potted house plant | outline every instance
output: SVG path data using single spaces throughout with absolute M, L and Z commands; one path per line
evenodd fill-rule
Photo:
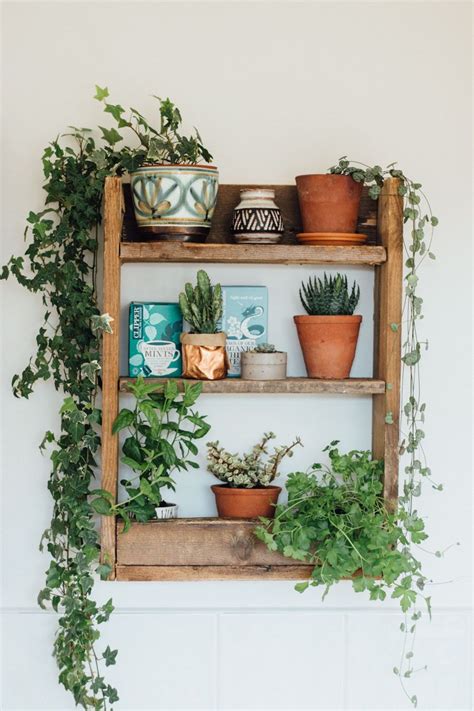
M 343 242 L 361 241 L 361 235 L 355 235 L 360 202 L 363 186 L 363 178 L 359 182 L 357 174 L 350 175 L 334 174 L 311 174 L 298 176 L 295 178 L 303 228 L 303 235 L 304 241 L 324 239 L 326 244 L 331 238 L 338 243 Z
M 119 105 L 107 103 L 108 90 L 98 88 L 97 98 L 104 103 L 106 111 L 116 119 L 118 128 L 130 128 L 139 140 L 139 146 L 134 149 L 123 149 L 121 159 L 125 168 L 130 171 L 132 196 L 137 224 L 144 235 L 153 240 L 188 241 L 204 242 L 209 230 L 217 198 L 218 184 L 218 169 L 209 164 L 213 157 L 204 146 L 197 128 L 192 136 L 181 135 L 182 116 L 178 108 L 168 99 L 156 98 L 159 103 L 160 128 L 156 129 L 136 110 L 131 108 L 129 118 L 124 118 L 125 110 Z M 115 130 L 102 128 L 105 137 L 113 146 L 123 137 Z
M 189 378 L 212 380 L 222 379 L 226 377 L 229 365 L 225 347 L 226 343 L 226 334 L 218 330 L 222 317 L 222 289 L 220 283 L 212 287 L 208 274 L 203 270 L 199 270 L 197 274 L 197 284 L 194 288 L 190 283 L 186 283 L 184 292 L 179 294 L 179 304 L 184 318 L 190 326 L 190 332 L 181 333 L 183 367 L 183 376 Z
M 287 353 L 276 350 L 274 345 L 266 343 L 262 343 L 257 345 L 254 350 L 246 351 L 242 352 L 241 359 L 241 378 L 245 380 L 278 380 L 286 378 L 287 368 Z
M 220 485 L 210 486 L 216 497 L 217 510 L 220 517 L 239 518 L 254 518 L 262 516 L 271 518 L 280 493 L 282 488 L 271 484 L 277 475 L 280 464 L 285 457 L 291 457 L 296 446 L 301 445 L 301 441 L 298 437 L 291 445 L 274 448 L 273 452 L 264 462 L 264 455 L 268 455 L 268 442 L 275 437 L 274 433 L 270 432 L 264 434 L 260 442 L 249 452 L 243 456 L 232 454 L 221 447 L 218 441 L 208 443 L 208 470 L 224 483 Z
M 129 498 L 116 505 L 113 512 L 123 517 L 126 524 L 131 520 L 144 521 L 154 518 L 165 519 L 177 517 L 178 506 L 164 499 L 162 489 L 176 490 L 172 475 L 173 471 L 199 467 L 189 457 L 197 452 L 195 441 L 205 436 L 210 428 L 203 417 L 191 408 L 202 391 L 201 383 L 185 384 L 183 394 L 179 393 L 177 383 L 171 380 L 161 386 L 147 383 L 142 376 L 128 385 L 129 392 L 135 397 L 135 406 L 133 410 L 122 408 L 113 424 L 113 433 L 126 432 L 127 436 L 123 441 L 121 462 L 130 468 L 134 474 L 133 478 L 120 480 Z
M 295 322 L 308 376 L 313 378 L 340 379 L 349 377 L 356 349 L 362 316 L 353 314 L 360 298 L 360 290 L 355 281 L 349 294 L 347 277 L 340 274 L 328 277 L 324 274 L 323 280 L 317 277 L 309 278 L 307 285 L 303 282 L 300 291 L 300 299 L 308 315 L 293 316 Z

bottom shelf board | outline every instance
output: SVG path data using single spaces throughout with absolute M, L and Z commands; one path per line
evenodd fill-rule
M 312 566 L 298 563 L 278 553 L 270 551 L 253 533 L 258 520 L 207 518 L 184 518 L 161 521 L 152 521 L 144 523 L 133 523 L 127 533 L 122 533 L 123 525 L 118 522 L 116 537 L 117 559 L 116 580 L 223 580 L 244 579 L 303 580 L 311 574 Z
M 385 381 L 371 378 L 351 378 L 336 380 L 327 380 L 299 377 L 293 377 L 282 380 L 244 380 L 240 378 L 229 378 L 214 381 L 204 380 L 200 381 L 177 378 L 172 378 L 182 390 L 184 383 L 202 382 L 203 393 L 237 394 L 254 393 L 270 394 L 274 393 L 281 394 L 289 393 L 296 394 L 309 394 L 326 393 L 356 395 L 370 395 L 383 394 L 385 390 Z M 128 388 L 128 383 L 135 382 L 135 378 L 121 377 L 119 381 L 119 390 L 126 392 Z M 156 383 L 157 387 L 162 386 L 166 383 L 167 379 L 163 378 L 147 378 L 147 382 Z

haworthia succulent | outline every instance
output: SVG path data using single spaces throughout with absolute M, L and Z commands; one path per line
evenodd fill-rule
M 303 283 L 299 292 L 301 301 L 305 309 L 309 315 L 352 315 L 358 303 L 360 296 L 360 289 L 355 281 L 349 294 L 347 276 L 339 274 L 327 277 L 326 272 L 322 280 L 317 277 L 309 278 L 307 284 Z

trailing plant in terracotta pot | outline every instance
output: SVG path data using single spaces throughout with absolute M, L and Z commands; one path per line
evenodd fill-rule
M 358 182 L 356 174 L 351 176 L 339 174 L 309 174 L 295 177 L 304 233 L 328 234 L 355 233 L 363 184 L 363 179 Z
M 119 129 L 126 128 L 131 129 L 139 141 L 139 147 L 122 150 L 121 163 L 130 172 L 132 197 L 138 226 L 150 239 L 180 241 L 204 241 L 209 231 L 217 198 L 218 184 L 218 169 L 209 164 L 213 157 L 203 144 L 197 128 L 194 135 L 186 136 L 181 133 L 182 118 L 179 109 L 168 99 L 156 98 L 159 103 L 159 128 L 155 129 L 137 109 L 130 109 L 129 117 L 125 118 L 125 109 L 121 106 L 108 103 L 109 90 L 97 87 L 96 98 L 105 104 L 105 111 L 113 116 Z M 123 139 L 116 129 L 101 128 L 105 139 L 113 146 Z
M 325 273 L 323 279 L 310 277 L 307 284 L 303 283 L 300 292 L 300 299 L 308 315 L 293 316 L 295 322 L 308 376 L 313 378 L 340 379 L 349 377 L 356 349 L 362 316 L 353 314 L 360 298 L 360 290 L 355 281 L 349 293 L 347 277 L 340 274 L 328 277 Z
M 268 442 L 275 438 L 275 434 L 271 432 L 264 434 L 260 442 L 244 455 L 232 454 L 220 446 L 218 441 L 208 443 L 208 470 L 225 484 L 210 486 L 216 498 L 219 517 L 242 518 L 272 517 L 281 488 L 272 484 L 279 472 L 279 466 L 285 457 L 291 457 L 296 446 L 302 445 L 300 438 L 296 438 L 292 444 L 274 448 L 272 454 L 268 456 Z
M 122 408 L 113 425 L 113 433 L 123 432 L 127 435 L 123 442 L 121 462 L 133 472 L 133 477 L 120 480 L 128 497 L 124 501 L 115 505 L 109 493 L 99 489 L 98 496 L 91 502 L 94 510 L 103 515 L 118 515 L 122 517 L 127 530 L 131 520 L 146 521 L 155 518 L 164 519 L 177 517 L 178 505 L 166 501 L 161 490 L 168 489 L 175 491 L 175 482 L 172 476 L 173 472 L 199 467 L 190 457 L 197 454 L 196 442 L 208 433 L 210 426 L 193 407 L 202 390 L 201 383 L 185 384 L 183 393 L 179 393 L 177 383 L 171 379 L 161 385 L 147 383 L 143 377 L 139 377 L 136 382 L 127 384 L 128 390 L 135 399 L 134 409 Z
M 183 376 L 189 378 L 211 380 L 222 379 L 226 377 L 229 365 L 225 347 L 226 341 L 226 334 L 218 330 L 222 317 L 222 289 L 220 283 L 212 287 L 208 274 L 203 270 L 199 270 L 197 274 L 197 283 L 194 289 L 191 283 L 186 283 L 184 292 L 179 294 L 179 304 L 184 318 L 190 326 L 190 332 L 181 333 L 183 368 Z
M 277 351 L 274 345 L 266 343 L 262 343 L 257 345 L 254 350 L 242 352 L 241 359 L 241 378 L 245 380 L 280 380 L 286 378 L 287 370 L 287 352 Z

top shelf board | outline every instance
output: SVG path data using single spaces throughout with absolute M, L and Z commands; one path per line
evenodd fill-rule
M 244 185 L 220 185 L 210 232 L 205 244 L 143 241 L 143 236 L 136 224 L 129 184 L 123 184 L 125 209 L 120 255 L 121 262 L 229 263 L 312 264 L 376 265 L 386 262 L 386 252 L 384 247 L 377 244 L 377 202 L 370 198 L 365 187 L 362 195 L 356 232 L 368 235 L 367 245 L 361 246 L 331 246 L 301 245 L 297 243 L 296 234 L 302 230 L 296 189 L 294 185 L 275 185 L 261 186 L 275 190 L 275 201 L 281 209 L 285 231 L 281 243 L 277 245 L 237 245 L 232 240 L 231 227 L 233 210 L 240 200 L 240 190 L 251 187 Z
M 176 262 L 199 263 L 250 263 L 297 264 L 316 264 L 377 265 L 386 261 L 386 252 L 383 246 L 357 246 L 269 245 L 205 244 L 161 242 L 122 242 L 120 249 L 120 258 L 122 263 L 139 262 Z

